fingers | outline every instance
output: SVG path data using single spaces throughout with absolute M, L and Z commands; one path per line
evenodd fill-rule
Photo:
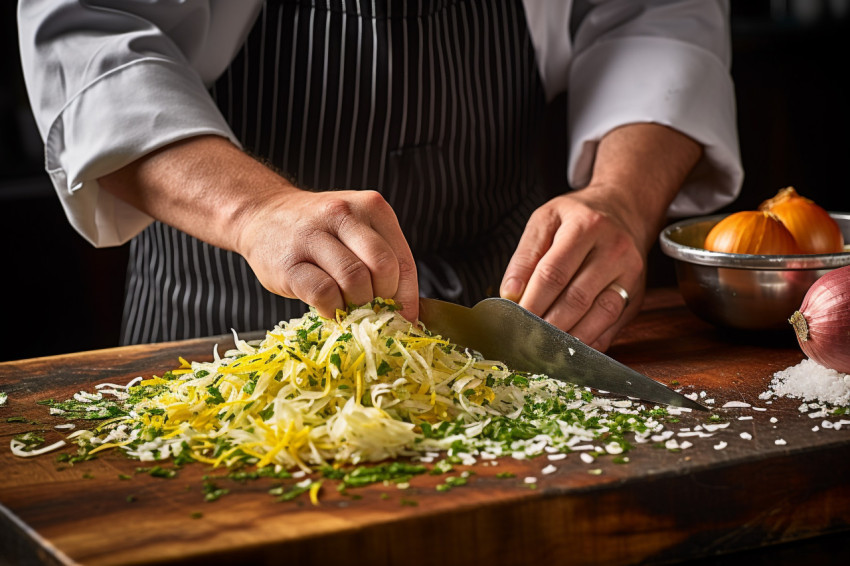
M 500 290 L 503 297 L 514 300 L 522 306 L 587 343 L 607 348 L 616 333 L 636 312 L 642 299 L 644 259 L 630 233 L 607 215 L 568 199 L 556 199 L 533 215 L 509 264 Z M 616 283 L 627 296 L 628 301 L 611 285 Z
M 419 297 L 418 279 L 415 260 L 393 210 L 380 194 L 370 191 L 363 191 L 364 203 L 370 213 L 371 227 L 388 247 L 392 257 L 392 277 L 373 277 L 375 296 L 393 299 L 401 308 L 400 313 L 411 322 L 418 319 Z
M 371 191 L 342 191 L 333 193 L 300 193 L 291 195 L 279 205 L 279 213 L 260 217 L 261 229 L 251 231 L 252 236 L 246 257 L 265 288 L 284 296 L 296 297 L 315 307 L 322 316 L 333 317 L 336 310 L 351 304 L 362 305 L 377 297 L 392 298 L 403 307 L 401 313 L 413 321 L 418 315 L 418 285 L 414 260 L 393 211 L 379 194 Z

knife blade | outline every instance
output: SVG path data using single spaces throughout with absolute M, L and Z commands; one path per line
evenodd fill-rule
M 444 336 L 455 343 L 479 352 L 485 358 L 504 362 L 513 370 L 545 375 L 565 382 L 662 404 L 705 411 L 709 409 L 677 392 L 598 351 L 511 301 L 499 298 L 484 299 L 471 308 L 436 299 L 420 298 L 419 319 L 430 332 Z

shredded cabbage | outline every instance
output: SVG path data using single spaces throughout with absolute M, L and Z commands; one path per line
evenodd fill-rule
M 108 420 L 93 431 L 78 431 L 71 436 L 88 455 L 118 447 L 142 462 L 172 458 L 229 467 L 247 464 L 278 469 L 300 468 L 307 472 L 327 464 L 356 464 L 412 455 L 425 462 L 444 449 L 462 463 L 474 463 L 474 456 L 490 459 L 507 454 L 521 459 L 549 450 L 572 451 L 604 437 L 606 448 L 590 446 L 598 452 L 618 454 L 629 448 L 623 434 L 633 432 L 638 443 L 664 427 L 654 419 L 665 411 L 634 409 L 631 402 L 608 399 L 549 378 L 513 373 L 501 362 L 488 360 L 402 318 L 391 301 L 378 300 L 327 320 L 313 311 L 275 327 L 260 341 L 248 343 L 234 334 L 235 348 L 220 356 L 216 347 L 212 362 L 188 362 L 180 357 L 181 367 L 160 377 L 138 378 L 126 385 L 102 384 L 96 393 L 80 392 L 70 401 L 52 406 L 66 415 L 87 415 Z

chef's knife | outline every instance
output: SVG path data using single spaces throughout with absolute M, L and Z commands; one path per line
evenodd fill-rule
M 477 351 L 487 359 L 503 361 L 513 370 L 539 374 L 578 385 L 657 403 L 707 411 L 707 408 L 603 354 L 509 300 L 489 297 L 470 308 L 440 300 L 421 298 L 419 317 L 429 331 L 443 336 L 457 344 Z

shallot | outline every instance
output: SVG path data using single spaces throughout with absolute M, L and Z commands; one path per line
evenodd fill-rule
M 810 288 L 804 298 L 801 307 L 788 319 L 795 331 L 800 347 L 809 358 L 822 365 L 842 373 L 850 373 L 850 265 L 831 271 L 817 280 Z

